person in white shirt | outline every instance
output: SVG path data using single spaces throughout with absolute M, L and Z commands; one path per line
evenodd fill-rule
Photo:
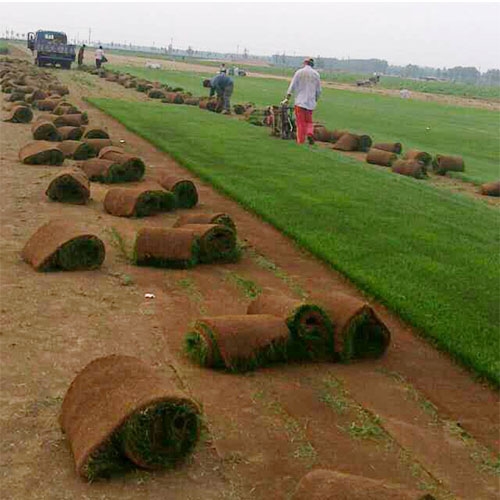
M 310 144 L 314 144 L 313 131 L 313 124 L 312 115 L 315 108 L 321 92 L 320 74 L 313 69 L 314 61 L 312 58 L 305 58 L 303 68 L 296 71 L 289 86 L 286 98 L 280 103 L 284 105 L 288 104 L 291 95 L 294 94 L 294 110 L 296 118 L 297 130 L 297 144 L 304 144 L 306 137 Z
M 100 69 L 104 56 L 104 52 L 101 45 L 95 52 L 96 68 Z

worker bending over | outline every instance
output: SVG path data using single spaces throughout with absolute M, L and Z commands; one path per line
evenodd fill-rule
M 234 86 L 232 78 L 231 78 L 224 73 L 221 73 L 211 79 L 205 79 L 202 85 L 206 88 L 210 88 L 210 98 L 216 94 L 218 99 L 218 109 L 223 109 L 223 114 L 231 114 L 230 105 L 230 99 L 233 92 Z
M 314 61 L 312 58 L 305 58 L 303 68 L 296 71 L 289 86 L 286 97 L 281 104 L 287 105 L 291 96 L 294 93 L 294 110 L 296 118 L 297 134 L 297 144 L 304 144 L 306 136 L 310 144 L 314 144 L 313 131 L 313 124 L 312 115 L 315 108 L 321 92 L 320 74 L 313 69 Z

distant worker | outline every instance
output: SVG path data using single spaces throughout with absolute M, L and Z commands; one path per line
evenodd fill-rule
M 320 74 L 313 69 L 314 61 L 312 58 L 305 58 L 303 67 L 295 72 L 287 92 L 287 96 L 280 104 L 287 105 L 292 94 L 294 94 L 294 110 L 296 118 L 297 128 L 297 144 L 303 144 L 307 136 L 308 144 L 314 144 L 312 115 L 315 108 L 321 92 Z
M 223 114 L 231 114 L 230 105 L 230 99 L 233 92 L 234 86 L 233 80 L 223 72 L 211 79 L 205 79 L 203 82 L 203 87 L 210 88 L 210 98 L 216 94 L 218 99 L 218 109 L 223 109 Z
M 96 48 L 95 54 L 96 68 L 100 68 L 104 58 L 104 52 L 102 47 L 101 44 L 97 50 Z
M 225 74 L 227 73 L 227 69 L 226 68 L 225 63 L 220 64 L 219 73 Z
M 79 67 L 81 67 L 83 65 L 84 53 L 86 45 L 84 43 L 80 48 L 78 52 L 77 61 Z

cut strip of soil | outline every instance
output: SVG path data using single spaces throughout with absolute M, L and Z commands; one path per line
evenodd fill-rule
M 65 203 L 80 204 L 86 204 L 90 196 L 90 184 L 88 178 L 81 170 L 74 168 L 70 168 L 62 171 L 51 181 L 46 191 L 46 194 L 51 200 Z
M 454 171 L 463 172 L 465 169 L 463 158 L 458 156 L 446 156 L 438 154 L 435 157 L 433 161 L 433 166 L 434 172 L 440 175 L 445 175 L 449 171 Z
M 85 130 L 84 138 L 87 139 L 109 139 L 110 137 L 108 133 L 108 132 L 103 129 L 97 128 L 90 128 Z
M 481 194 L 489 196 L 498 197 L 500 197 L 500 181 L 495 181 L 497 182 L 492 182 L 483 184 L 481 185 L 480 190 Z
M 199 248 L 198 239 L 192 231 L 186 231 L 182 228 L 174 229 L 146 227 L 138 231 L 134 247 L 134 260 L 137 265 L 143 265 L 170 268 L 190 268 L 197 264 L 198 260 Z
M 392 166 L 392 171 L 398 174 L 411 177 L 418 179 L 422 179 L 427 177 L 427 171 L 425 166 L 420 162 L 416 160 L 396 160 Z
M 198 193 L 195 184 L 190 180 L 171 175 L 165 172 L 160 172 L 158 179 L 158 183 L 168 190 L 173 192 L 176 198 L 176 206 L 179 208 L 191 208 L 198 203 Z
M 52 142 L 48 141 L 34 141 L 25 145 L 19 152 L 19 158 L 22 163 L 29 164 L 61 165 L 64 160 L 64 154 L 59 147 Z
M 66 127 L 61 127 L 57 129 L 60 135 L 62 140 L 73 140 L 78 141 L 81 139 L 84 130 L 83 127 L 79 127 L 65 126 Z
M 60 419 L 62 429 L 67 436 L 74 459 L 77 473 L 84 478 L 91 480 L 127 470 L 133 465 L 152 470 L 174 467 L 192 453 L 199 439 L 201 427 L 200 410 L 197 404 L 142 361 L 130 356 L 112 355 L 94 360 L 83 369 L 72 382 L 64 398 Z
M 381 480 L 376 480 L 365 477 L 342 473 L 330 470 L 318 469 L 305 475 L 301 480 L 295 492 L 292 497 L 292 500 L 434 500 L 433 495 L 425 494 L 416 490 L 411 490 L 401 485 L 389 483 Z
M 397 142 L 395 143 L 377 143 L 372 146 L 374 148 L 378 150 L 381 150 L 397 154 L 401 154 L 402 150 L 402 144 Z
M 86 160 L 96 156 L 96 151 L 88 144 L 86 142 L 74 140 L 65 140 L 58 144 L 59 149 L 63 152 L 66 158 L 71 158 L 75 160 Z
M 291 341 L 288 348 L 288 359 L 303 360 L 334 359 L 335 355 L 334 340 L 333 336 L 334 328 L 328 315 L 317 305 L 288 297 L 273 291 L 265 291 L 248 306 L 247 314 L 269 314 L 282 318 L 286 322 L 291 334 Z
M 322 299 L 318 301 L 330 318 L 335 328 L 334 336 L 335 350 L 341 360 L 347 362 L 354 359 L 377 358 L 383 355 L 390 344 L 391 334 L 387 327 L 368 304 L 355 297 L 340 293 L 335 293 L 326 300 Z
M 107 212 L 113 215 L 123 217 L 143 217 L 173 210 L 175 204 L 175 200 L 172 193 L 162 189 L 159 185 L 157 189 L 152 189 L 148 187 L 130 188 L 124 188 L 118 187 L 109 189 L 104 199 L 104 207 Z
M 232 315 L 198 319 L 193 330 L 186 335 L 185 342 L 185 348 L 188 355 L 192 360 L 201 365 L 213 368 L 224 368 L 230 371 L 239 372 L 255 369 L 273 362 L 281 362 L 287 359 L 287 347 L 289 339 L 288 327 L 283 319 L 272 315 L 264 314 L 260 315 Z
M 403 158 L 407 160 L 416 160 L 420 162 L 426 166 L 430 165 L 432 161 L 432 156 L 428 153 L 423 151 L 415 150 L 410 150 L 405 153 L 405 154 Z
M 28 123 L 32 121 L 33 117 L 33 113 L 30 107 L 24 106 L 20 106 L 18 105 L 13 108 L 9 114 L 3 121 L 7 122 L 18 123 Z
M 215 224 L 225 226 L 232 230 L 236 232 L 236 226 L 230 215 L 223 213 L 201 213 L 197 214 L 184 214 L 180 216 L 174 224 L 173 227 L 181 227 L 188 224 Z
M 186 224 L 181 229 L 192 232 L 199 240 L 200 252 L 199 254 L 200 262 L 205 263 L 226 262 L 234 262 L 238 260 L 240 256 L 236 243 L 236 235 L 234 231 L 226 226 L 214 224 Z
M 52 122 L 48 121 L 38 121 L 32 124 L 31 130 L 33 135 L 34 140 L 40 140 L 56 142 L 60 141 L 62 139 L 61 135 L 58 130 Z
M 134 155 L 118 153 L 111 149 L 113 146 L 102 149 L 99 154 L 99 158 L 112 161 L 121 165 L 126 172 L 128 172 L 128 181 L 139 181 L 143 176 L 146 168 L 142 159 Z M 108 150 L 103 153 L 104 149 Z M 99 140 L 105 140 L 104 138 Z
M 38 271 L 67 270 L 65 271 L 95 269 L 100 267 L 105 257 L 105 248 L 103 243 L 97 236 L 82 232 L 72 227 L 70 223 L 64 221 L 52 220 L 40 227 L 27 242 L 22 252 L 22 258 Z
M 373 164 L 390 167 L 397 160 L 397 156 L 395 153 L 383 150 L 379 150 L 374 147 L 369 150 L 366 159 L 367 163 Z

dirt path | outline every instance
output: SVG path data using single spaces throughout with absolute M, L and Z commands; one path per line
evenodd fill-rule
M 294 296 L 339 290 L 361 295 L 345 279 L 300 249 L 280 233 L 197 179 L 201 203 L 195 210 L 224 211 L 233 215 L 246 248 L 241 263 L 200 267 L 187 271 L 131 267 L 116 240 L 120 234 L 129 247 L 135 230 L 146 225 L 171 226 L 179 213 L 135 220 L 116 218 L 103 212 L 102 203 L 107 187 L 92 183 L 92 201 L 85 208 L 48 202 L 43 193 L 49 180 L 59 167 L 21 165 L 17 159 L 18 148 L 30 139 L 29 125 L 0 124 L 2 184 L 0 267 L 2 292 L 0 340 L 3 354 L 1 428 L 2 442 L 1 464 L 2 490 L 7 498 L 62 498 L 282 499 L 292 491 L 302 475 L 313 467 L 324 467 L 399 483 L 435 493 L 438 498 L 498 498 L 498 487 L 492 451 L 499 452 L 498 394 L 472 380 L 470 375 L 418 337 L 409 327 L 377 304 L 373 305 L 392 329 L 393 343 L 386 358 L 347 366 L 328 364 L 277 366 L 246 375 L 227 375 L 200 368 L 187 361 L 182 352 L 182 339 L 191 322 L 201 315 L 244 313 L 255 287 L 273 287 Z M 134 354 L 168 375 L 203 405 L 208 432 L 190 463 L 172 472 L 149 474 L 139 472 L 120 479 L 87 485 L 75 477 L 70 452 L 56 422 L 62 397 L 76 372 L 93 358 L 112 353 Z M 27 238 L 42 223 L 56 215 L 97 233 L 106 242 L 107 254 L 103 269 L 93 272 L 38 274 L 22 262 L 18 254 Z M 124 97 L 125 88 L 95 79 L 75 72 L 57 72 L 71 87 L 71 101 L 88 111 L 91 124 L 106 126 L 113 139 L 124 139 L 126 147 L 145 158 L 149 171 L 165 165 L 173 172 L 194 178 L 169 157 L 81 99 L 86 96 Z M 154 301 L 143 298 L 148 291 L 156 294 Z

